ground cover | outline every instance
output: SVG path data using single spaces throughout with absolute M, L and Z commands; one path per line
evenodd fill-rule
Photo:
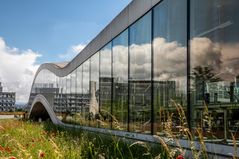
M 73 130 L 69 131 L 63 128 L 56 127 L 49 122 L 43 123 L 35 123 L 27 121 L 21 121 L 14 119 L 0 120 L 0 158 L 3 159 L 31 159 L 29 158 L 36 159 L 42 158 L 53 159 L 58 159 L 65 158 L 69 159 L 80 158 L 144 158 L 156 158 L 161 150 L 157 146 L 152 148 L 152 147 L 145 143 L 139 142 L 130 142 L 126 143 L 121 141 L 120 139 L 113 136 L 104 136 L 93 133 L 86 132 L 79 130 Z M 160 155 L 163 157 L 163 154 Z
M 162 125 L 161 135 L 153 135 L 158 140 L 158 144 L 151 144 L 140 141 L 135 141 L 123 139 L 109 134 L 106 135 L 85 131 L 78 129 L 58 127 L 50 122 L 44 122 L 40 123 L 27 121 L 22 121 L 15 119 L 10 119 L 0 120 L 0 159 L 37 159 L 41 158 L 54 159 L 74 159 L 89 158 L 102 159 L 106 158 L 113 159 L 135 158 L 150 159 L 152 158 L 157 159 L 161 158 L 178 159 L 190 158 L 197 159 L 205 158 L 206 159 L 213 157 L 213 154 L 208 155 L 203 130 L 203 128 L 199 127 L 192 129 L 195 131 L 190 131 L 183 108 L 179 105 L 175 104 L 177 113 L 171 112 L 165 112 L 166 116 Z M 206 109 L 204 119 L 208 126 L 207 131 L 214 138 L 211 124 L 210 115 Z M 234 159 L 238 158 L 237 149 L 237 142 L 232 133 L 234 149 L 233 156 Z M 183 138 L 188 140 L 189 148 L 187 151 L 181 146 L 179 141 Z M 177 128 L 175 131 L 175 118 L 177 118 Z

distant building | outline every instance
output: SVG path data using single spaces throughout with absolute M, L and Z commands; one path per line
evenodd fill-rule
M 14 111 L 15 109 L 15 92 L 3 92 L 3 88 L 0 81 L 0 111 Z

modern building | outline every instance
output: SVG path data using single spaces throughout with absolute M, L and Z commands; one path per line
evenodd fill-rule
M 15 92 L 3 92 L 3 88 L 1 84 L 1 81 L 0 83 L 0 112 L 5 112 L 14 111 L 15 109 Z
M 164 126 L 167 121 L 167 114 L 174 114 L 172 120 L 174 131 L 178 134 L 179 118 L 176 114 L 180 106 L 186 115 L 187 122 L 191 130 L 200 127 L 206 138 L 212 142 L 229 142 L 232 133 L 238 141 L 239 135 L 239 90 L 238 86 L 239 68 L 239 15 L 239 0 L 134 0 L 85 47 L 72 61 L 65 65 L 49 63 L 41 65 L 36 74 L 32 87 L 29 104 L 31 108 L 29 112 L 30 118 L 49 117 L 56 123 L 69 123 L 96 131 L 111 129 L 120 134 L 128 134 L 132 137 L 138 134 L 147 138 L 151 135 L 164 135 Z M 43 89 L 53 88 L 46 95 Z M 55 102 L 60 100 L 64 101 L 59 103 Z M 53 110 L 57 110 L 55 115 Z

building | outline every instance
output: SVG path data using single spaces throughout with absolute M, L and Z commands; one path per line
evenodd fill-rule
M 3 88 L 1 84 L 1 81 L 0 83 L 0 112 L 5 112 L 14 111 L 15 109 L 15 92 L 3 92 Z
M 134 0 L 108 25 L 70 62 L 65 66 L 54 64 L 42 64 L 37 72 L 32 86 L 31 99 L 35 99 L 35 102 L 28 102 L 31 107 L 30 118 L 42 117 L 42 112 L 50 114 L 51 119 L 57 123 L 63 122 L 67 123 L 71 122 L 75 125 L 89 127 L 90 130 L 100 131 L 104 128 L 121 131 L 119 134 L 125 133 L 145 135 L 163 134 L 163 126 L 166 122 L 166 111 L 176 114 L 177 109 L 176 105 L 180 104 L 184 111 L 190 128 L 201 127 L 207 138 L 212 142 L 210 135 L 218 139 L 214 141 L 230 141 L 232 132 L 238 141 L 239 135 L 239 102 L 238 84 L 239 68 L 239 18 L 238 14 L 239 8 L 239 0 Z M 55 118 L 51 111 L 53 106 L 50 102 L 43 104 L 46 110 L 41 112 L 39 102 L 49 98 L 51 96 L 36 96 L 34 90 L 44 87 L 50 85 L 59 90 L 58 94 L 68 99 L 67 94 L 73 94 L 81 99 L 73 106 L 78 109 L 72 109 L 65 101 L 58 106 L 72 111 L 64 116 L 59 116 Z M 174 115 L 173 122 L 176 133 L 178 133 L 177 124 L 179 124 L 178 117 Z M 206 130 L 211 129 L 212 134 L 207 136 Z M 206 123 L 209 118 L 211 124 Z M 39 86 L 39 82 L 44 84 Z M 218 151 L 218 153 L 228 153 Z

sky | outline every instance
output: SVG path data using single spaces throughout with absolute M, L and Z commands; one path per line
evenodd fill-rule
M 56 62 L 69 61 L 87 45 L 116 15 L 120 13 L 121 10 L 129 4 L 131 0 L 72 0 L 68 1 L 64 0 L 1 0 L 0 3 L 0 82 L 2 82 L 4 87 L 4 91 L 12 91 L 17 93 L 17 102 L 27 102 L 32 82 L 36 71 L 40 64 L 48 62 Z

